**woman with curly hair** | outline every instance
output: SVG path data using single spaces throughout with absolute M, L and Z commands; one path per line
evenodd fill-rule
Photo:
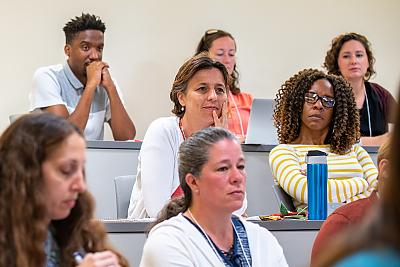
M 84 173 L 85 155 L 85 141 L 79 129 L 68 122 L 64 119 L 48 113 L 23 116 L 6 129 L 0 138 L 0 266 L 18 267 L 23 266 L 41 267 L 46 266 L 78 266 L 82 267 L 87 266 L 128 266 L 127 261 L 118 253 L 112 250 L 107 241 L 105 229 L 102 224 L 93 218 L 94 206 L 92 197 L 86 190 Z
M 366 37 L 357 33 L 347 33 L 335 37 L 332 41 L 331 47 L 326 55 L 324 65 L 329 74 L 341 75 L 350 83 L 354 94 L 357 107 L 360 113 L 360 123 L 361 140 L 364 145 L 380 145 L 385 142 L 388 136 L 388 123 L 393 123 L 390 111 L 396 103 L 392 95 L 385 89 L 379 85 L 368 81 L 375 73 L 374 67 L 375 59 L 372 53 L 369 42 Z
M 205 33 L 198 44 L 195 55 L 205 51 L 209 52 L 211 58 L 224 64 L 230 77 L 229 85 L 227 93 L 228 97 L 228 129 L 236 135 L 242 143 L 244 142 L 247 132 L 248 124 L 253 98 L 251 94 L 240 90 L 239 83 L 239 75 L 236 64 L 236 53 L 237 49 L 236 42 L 232 35 L 225 31 L 217 29 L 208 29 Z
M 296 74 L 283 84 L 277 95 L 274 116 L 275 125 L 277 129 L 280 144 L 271 151 L 269 161 L 274 178 L 285 191 L 294 198 L 295 204 L 307 203 L 307 184 L 305 156 L 309 150 L 319 150 L 327 153 L 328 171 L 328 203 L 346 203 L 369 196 L 377 184 L 377 170 L 368 154 L 357 142 L 359 138 L 359 117 L 351 87 L 343 78 L 333 75 L 328 75 L 320 71 L 312 69 L 305 69 Z

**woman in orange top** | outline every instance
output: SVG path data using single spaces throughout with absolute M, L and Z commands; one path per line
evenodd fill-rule
M 211 58 L 220 62 L 223 63 L 231 77 L 228 94 L 228 129 L 232 132 L 243 142 L 247 133 L 247 129 L 251 106 L 253 99 L 252 95 L 241 91 L 238 84 L 238 78 L 239 74 L 236 68 L 236 44 L 233 36 L 229 33 L 222 30 L 214 29 L 206 31 L 199 43 L 196 51 L 196 55 L 204 51 L 208 51 Z

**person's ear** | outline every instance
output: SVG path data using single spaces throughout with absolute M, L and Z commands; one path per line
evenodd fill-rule
M 199 192 L 199 187 L 197 182 L 199 181 L 197 179 L 193 174 L 189 173 L 187 174 L 186 175 L 185 180 L 187 184 L 190 188 L 193 194 Z
M 70 57 L 71 50 L 71 46 L 68 44 L 67 43 L 64 47 L 64 52 L 67 57 Z
M 379 179 L 386 179 L 389 175 L 389 160 L 387 159 L 381 159 L 378 165 Z
M 185 107 L 186 103 L 186 97 L 184 93 L 182 92 L 178 92 L 177 95 L 178 100 L 181 106 L 184 107 Z

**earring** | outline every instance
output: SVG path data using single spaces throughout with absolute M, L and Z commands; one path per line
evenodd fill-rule
M 182 112 L 185 111 L 185 106 L 182 106 L 181 109 Z

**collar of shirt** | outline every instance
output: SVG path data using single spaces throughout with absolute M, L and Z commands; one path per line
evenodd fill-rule
M 64 71 L 66 76 L 68 80 L 74 88 L 74 89 L 78 91 L 79 90 L 83 90 L 84 86 L 78 79 L 74 74 L 71 69 L 67 61 L 66 63 L 65 61 L 64 66 Z

